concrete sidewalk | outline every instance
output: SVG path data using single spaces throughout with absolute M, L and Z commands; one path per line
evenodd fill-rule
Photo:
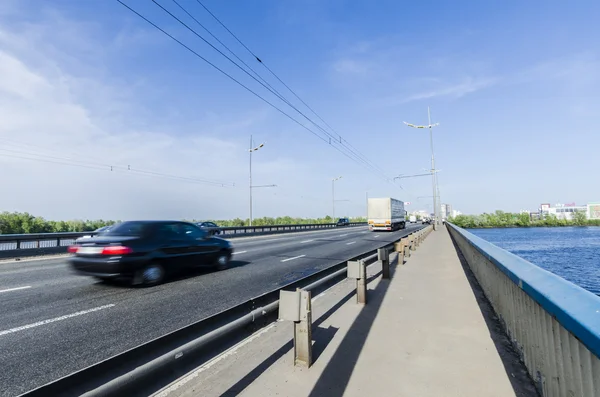
M 505 396 L 537 396 L 534 387 L 478 289 L 471 286 L 470 275 L 464 271 L 459 257 L 445 228 L 433 232 L 403 265 L 393 266 L 391 282 L 373 274 L 380 270 L 380 264 L 369 269 L 373 279 L 369 285 L 368 304 L 364 306 L 356 304 L 352 280 L 339 284 L 318 299 L 313 306 L 314 365 L 309 369 L 293 367 L 292 324 L 279 323 L 161 392 L 160 396 L 237 395 L 252 397 L 277 396 L 454 396 L 458 397 Z

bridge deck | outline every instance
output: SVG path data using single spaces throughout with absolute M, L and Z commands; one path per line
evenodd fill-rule
M 403 266 L 393 266 L 391 282 L 377 276 L 369 284 L 368 305 L 357 306 L 352 290 L 352 281 L 340 284 L 315 301 L 313 308 L 314 365 L 309 369 L 293 368 L 293 349 L 291 343 L 291 323 L 279 323 L 250 342 L 163 390 L 161 396 L 238 395 L 251 397 L 278 396 L 448 396 L 464 397 L 499 396 L 537 396 L 535 389 L 500 328 L 481 292 L 477 287 L 473 288 L 470 273 L 465 271 L 447 231 L 443 228 L 431 234 Z M 379 264 L 369 269 L 372 276 L 380 270 Z

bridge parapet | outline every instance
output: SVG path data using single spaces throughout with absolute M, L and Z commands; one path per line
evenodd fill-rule
M 451 224 L 446 224 L 450 233 L 495 311 L 525 364 L 539 391 L 544 396 L 600 396 L 600 297 L 566 280 Z

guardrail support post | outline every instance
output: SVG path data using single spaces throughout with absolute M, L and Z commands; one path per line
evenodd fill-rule
M 410 237 L 410 249 L 411 251 L 415 251 L 416 249 L 415 241 L 415 237 L 416 236 L 412 235 Z
M 360 260 L 360 267 L 361 277 L 357 281 L 357 303 L 362 304 L 367 304 L 367 289 L 366 270 L 366 266 L 364 262 Z
M 410 242 L 411 241 L 407 240 L 405 245 L 404 246 L 404 256 L 407 258 L 411 257 Z
M 295 365 L 309 367 L 312 365 L 312 321 L 311 298 L 311 292 L 309 291 L 300 290 L 300 321 L 294 323 L 294 339 Z
M 294 325 L 294 365 L 309 367 L 312 365 L 312 321 L 311 292 L 300 289 L 294 291 L 280 291 L 279 308 L 279 319 L 293 321 Z
M 394 247 L 396 252 L 398 256 L 398 263 L 399 265 L 403 265 L 404 263 L 404 239 L 401 239 L 400 241 L 394 244 Z
M 380 248 L 377 250 L 378 256 L 378 260 L 381 261 L 382 267 L 382 278 L 385 279 L 389 279 L 390 277 L 389 255 L 388 250 L 385 248 Z
M 366 263 L 362 260 L 357 261 L 348 261 L 347 266 L 347 270 L 348 278 L 352 278 L 356 280 L 357 290 L 357 303 L 362 304 L 367 304 L 367 291 L 366 268 Z

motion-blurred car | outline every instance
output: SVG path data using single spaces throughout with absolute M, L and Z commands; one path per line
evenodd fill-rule
M 220 227 L 216 224 L 215 223 L 206 221 L 207 222 L 201 222 L 196 224 L 201 228 L 207 230 L 210 234 L 215 235 L 221 234 L 222 231 Z
M 92 276 L 102 280 L 121 278 L 130 279 L 133 284 L 154 285 L 161 283 L 167 277 L 183 270 L 200 267 L 212 267 L 225 270 L 229 263 L 234 249 L 229 241 L 211 235 L 193 223 L 174 221 L 130 221 L 124 222 L 97 236 L 78 241 L 75 245 L 69 247 L 68 251 L 74 255 L 69 258 L 70 267 L 78 274 Z
M 350 222 L 348 218 L 339 218 L 336 224 L 336 226 L 349 226 Z

